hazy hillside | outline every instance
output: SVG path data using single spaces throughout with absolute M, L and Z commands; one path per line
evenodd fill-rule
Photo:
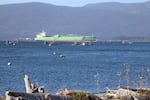
M 138 3 L 130 3 L 132 4 L 128 3 L 122 3 L 112 2 L 108 2 L 110 3 L 106 3 L 92 4 L 88 4 L 83 7 L 92 9 L 105 10 L 116 11 L 120 12 L 118 11 L 122 12 L 126 12 L 136 14 L 145 13 L 146 14 L 147 12 L 147 15 L 150 8 L 150 2 Z
M 115 3 L 111 3 L 89 4 L 82 7 L 75 7 L 57 6 L 49 4 L 40 3 L 36 3 L 34 2 L 32 3 L 17 4 L 5 5 L 0 5 L 0 40 L 7 39 L 13 39 L 23 37 L 33 37 L 37 34 L 36 33 L 43 30 L 47 32 L 48 35 L 61 34 L 72 34 L 89 35 L 93 34 L 97 36 L 99 40 L 100 39 L 109 39 L 118 36 L 135 36 L 150 37 L 150 12 L 149 14 L 150 8 L 150 2 L 140 3 L 127 4 Z

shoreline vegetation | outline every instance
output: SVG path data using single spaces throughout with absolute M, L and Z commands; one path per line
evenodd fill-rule
M 85 91 L 79 90 L 72 90 L 64 89 L 64 90 L 59 92 L 59 93 L 54 94 L 44 93 L 44 88 L 35 84 L 31 84 L 30 81 L 29 76 L 27 75 L 25 75 L 24 80 L 25 84 L 26 92 L 20 92 L 6 91 L 6 96 L 5 98 L 1 98 L 0 96 L 0 100 L 150 100 L 150 88 L 130 88 L 129 86 L 125 87 L 123 87 L 119 86 L 117 90 L 110 90 L 110 89 L 106 91 L 106 93 L 93 94 Z M 126 69 L 126 75 L 128 75 L 129 69 Z

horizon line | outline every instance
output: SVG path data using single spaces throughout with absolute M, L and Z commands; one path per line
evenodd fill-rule
M 106 2 L 108 1 L 101 2 L 97 2 L 93 3 L 95 2 L 91 3 L 87 3 L 83 5 L 77 5 L 79 6 L 75 5 L 77 6 L 70 5 L 58 4 L 51 3 L 49 2 L 36 1 L 26 2 L 28 1 L 22 2 L 18 2 L 10 3 L 6 3 L 0 4 L 0 6 L 7 5 L 20 4 L 33 3 L 40 3 L 53 5 L 57 6 L 61 6 L 74 7 L 82 7 L 89 4 L 94 4 L 107 3 L 115 3 L 128 4 L 142 3 L 150 2 L 150 0 L 146 1 L 134 2 L 124 2 L 114 1 L 110 1 Z

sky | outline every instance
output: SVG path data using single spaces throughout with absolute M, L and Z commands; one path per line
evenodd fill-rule
M 52 4 L 57 5 L 67 6 L 78 7 L 83 6 L 90 3 L 94 3 L 109 2 L 115 2 L 128 3 L 132 3 L 143 2 L 150 1 L 150 0 L 0 0 L 0 5 L 9 4 L 19 3 L 34 2 L 40 2 Z

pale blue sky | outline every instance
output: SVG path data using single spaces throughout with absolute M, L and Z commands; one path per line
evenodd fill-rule
M 0 0 L 0 5 L 7 4 L 17 3 L 32 2 L 41 2 L 53 4 L 57 5 L 72 6 L 82 6 L 89 3 L 93 3 L 108 2 L 115 2 L 130 3 L 143 2 L 150 1 L 148 0 Z

